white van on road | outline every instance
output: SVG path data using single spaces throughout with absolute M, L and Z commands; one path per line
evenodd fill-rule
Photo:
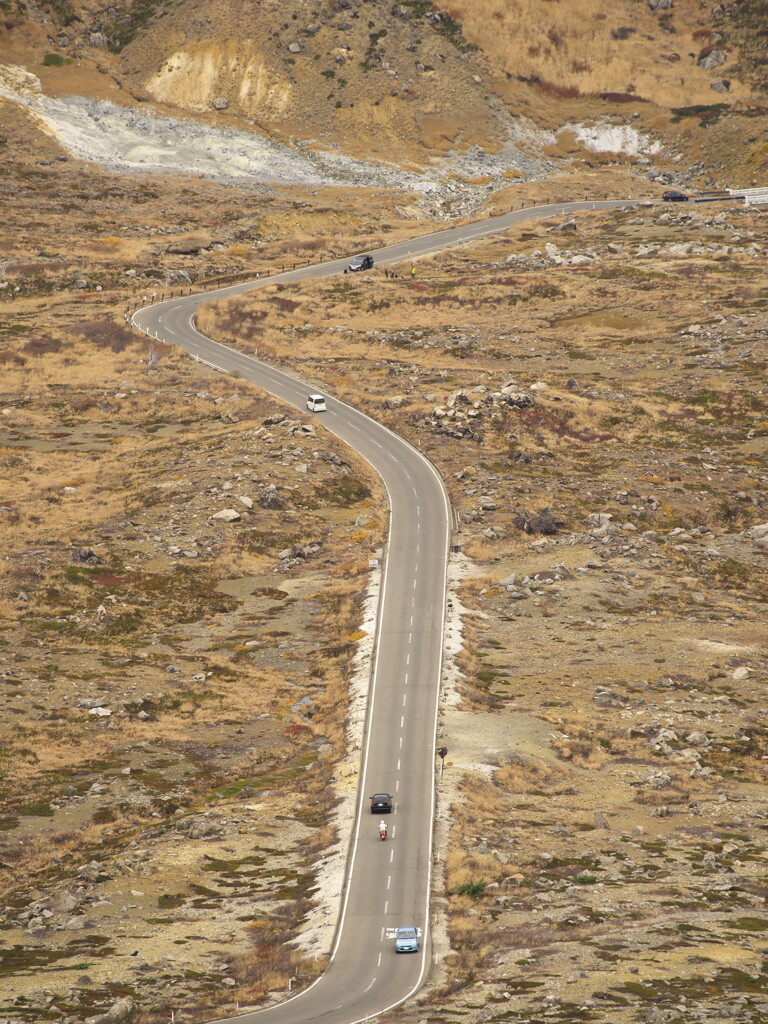
M 314 394 L 307 397 L 307 409 L 312 412 L 322 412 L 327 411 L 326 401 L 323 395 Z

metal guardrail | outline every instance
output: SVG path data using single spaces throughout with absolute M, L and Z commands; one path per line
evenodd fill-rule
M 248 269 L 201 279 L 189 285 L 181 285 L 173 290 L 166 285 L 165 289 L 149 291 L 135 295 L 129 300 L 124 312 L 125 319 L 129 322 L 131 313 L 145 306 L 170 298 L 202 293 L 250 280 L 266 279 L 289 271 L 309 266 L 315 263 L 311 258 L 297 261 L 284 261 L 259 269 Z M 550 197 L 542 199 L 524 199 L 519 201 L 519 209 L 532 208 L 541 205 L 557 205 Z M 650 202 L 660 197 L 653 195 L 636 197 L 638 202 Z M 331 250 L 326 257 L 334 260 L 344 257 Z M 584 201 L 603 201 L 597 196 L 585 196 Z M 513 202 L 510 207 L 510 213 L 517 208 L 517 203 Z M 606 193 L 603 199 L 607 200 L 611 197 Z
M 188 286 L 181 286 L 176 289 L 166 289 L 134 296 L 129 301 L 124 313 L 126 321 L 130 321 L 130 314 L 144 306 L 176 296 L 183 296 L 201 293 L 249 280 L 266 279 L 283 273 L 287 270 L 293 270 L 311 265 L 314 261 L 309 258 L 297 261 L 285 261 L 258 269 L 247 269 L 200 280 Z M 751 194 L 762 197 L 751 202 L 768 203 L 768 188 L 762 189 L 714 191 L 691 197 L 693 202 L 708 202 L 723 200 L 745 198 Z M 532 208 L 541 205 L 557 205 L 551 198 L 519 200 L 519 209 Z M 636 197 L 635 202 L 649 204 L 660 199 L 658 194 Z M 332 251 L 328 254 L 332 260 L 341 258 L 338 253 Z M 595 196 L 585 196 L 584 201 L 594 200 L 598 202 L 602 200 Z M 517 208 L 517 202 L 513 202 L 510 207 L 510 213 Z M 609 195 L 605 193 L 605 200 L 610 199 Z
M 768 204 L 768 187 L 762 187 L 756 188 L 733 190 L 729 190 L 730 195 L 735 198 L 743 198 L 745 206 Z

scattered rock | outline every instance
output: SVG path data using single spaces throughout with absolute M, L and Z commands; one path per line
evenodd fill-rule
M 702 731 L 696 730 L 687 735 L 684 740 L 692 746 L 706 746 L 710 745 L 710 741 L 706 734 Z
M 183 270 L 172 271 L 166 274 L 166 286 L 171 286 L 175 284 L 180 284 L 190 286 L 192 285 L 192 280 L 189 274 Z
M 77 871 L 78 877 L 88 882 L 94 883 L 107 881 L 112 877 L 105 869 L 104 865 L 95 860 L 78 868 Z
M 229 523 L 241 521 L 241 515 L 237 510 L 230 508 L 226 508 L 215 514 L 210 517 L 212 520 Z
M 92 565 L 101 564 L 101 559 L 91 548 L 80 548 L 74 552 L 72 560 L 75 562 Z
M 211 818 L 203 818 L 189 823 L 188 832 L 189 839 L 197 839 L 220 835 L 222 830 L 222 824 L 216 820 Z
M 284 503 L 275 485 L 270 484 L 261 491 L 258 502 L 262 508 L 275 510 L 284 508 Z

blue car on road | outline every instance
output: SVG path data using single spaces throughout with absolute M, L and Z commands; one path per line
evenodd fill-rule
M 418 952 L 419 948 L 419 941 L 417 929 L 412 926 L 405 926 L 397 928 L 395 939 L 395 953 Z

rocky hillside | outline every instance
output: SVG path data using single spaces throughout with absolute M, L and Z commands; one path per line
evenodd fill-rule
M 0 36 L 0 61 L 47 68 L 46 88 L 67 92 L 103 93 L 120 102 L 149 101 L 228 125 L 251 125 L 353 154 L 421 163 L 449 148 L 477 145 L 494 150 L 508 137 L 511 120 L 521 115 L 555 130 L 570 119 L 634 118 L 643 126 L 673 138 L 690 164 L 706 153 L 706 162 L 742 184 L 760 170 L 764 159 L 754 124 L 765 89 L 759 41 L 765 14 L 760 3 L 709 6 L 686 0 L 673 5 L 666 0 L 619 0 L 608 9 L 589 0 L 560 5 L 534 0 L 509 5 L 502 0 L 469 0 L 451 5 L 414 0 L 393 4 L 363 0 L 288 0 L 164 3 L 147 0 L 101 5 L 64 0 L 48 3 L 4 0 Z

